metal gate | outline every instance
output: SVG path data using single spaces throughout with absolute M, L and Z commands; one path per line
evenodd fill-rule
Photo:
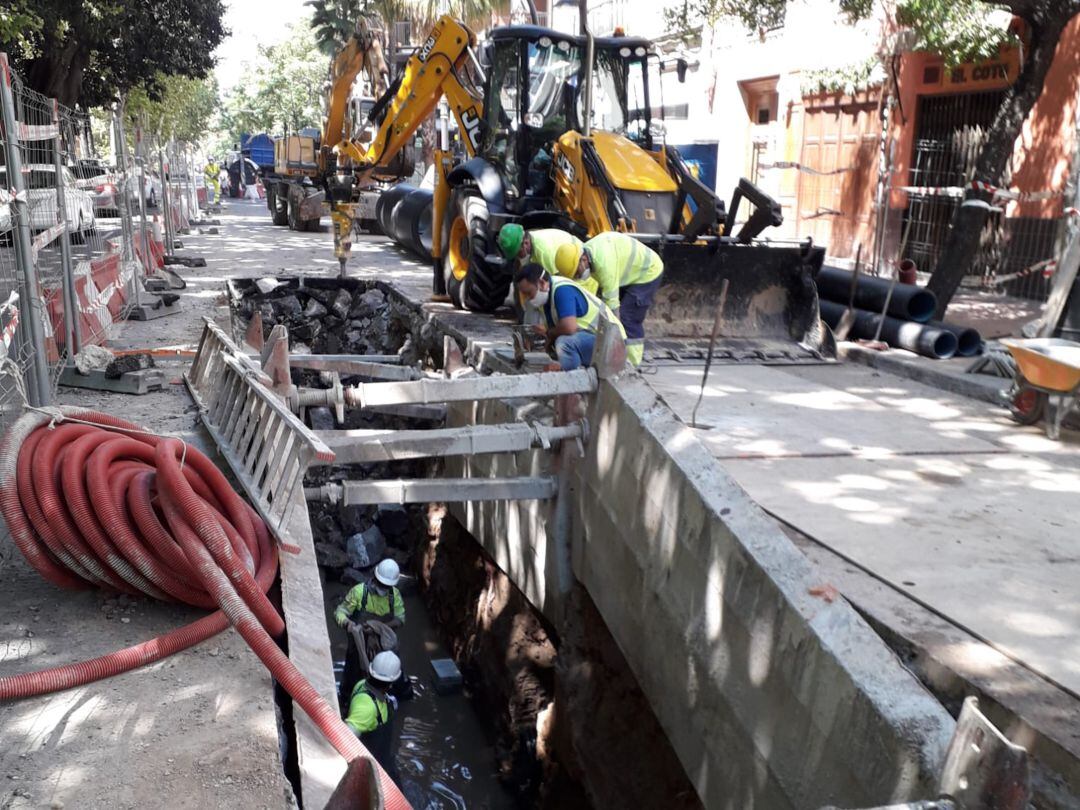
M 914 142 L 909 185 L 919 187 L 964 187 L 974 179 L 974 167 L 988 130 L 1004 96 L 1003 90 L 964 94 L 920 97 L 917 114 L 917 130 Z M 991 212 L 982 236 L 968 285 L 987 287 L 1002 287 L 1011 295 L 1044 301 L 1048 293 L 1047 280 L 1039 273 L 1018 274 L 1041 261 L 1052 257 L 1060 218 L 1006 217 L 1002 212 Z M 961 198 L 909 193 L 902 231 L 906 236 L 902 256 L 913 260 L 921 270 L 932 271 L 946 242 L 949 226 Z M 1000 185 L 1009 188 L 1011 178 L 1007 172 Z

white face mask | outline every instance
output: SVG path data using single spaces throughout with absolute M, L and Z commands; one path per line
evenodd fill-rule
M 534 309 L 540 309 L 545 306 L 548 300 L 549 294 L 549 290 L 538 290 L 534 297 L 528 300 L 528 305 Z
M 577 280 L 582 281 L 588 280 L 591 275 L 591 267 L 587 265 L 583 268 L 579 268 Z

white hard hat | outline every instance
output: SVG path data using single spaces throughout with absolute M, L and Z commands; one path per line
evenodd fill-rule
M 393 651 L 384 651 L 377 654 L 371 662 L 369 673 L 373 679 L 389 684 L 396 682 L 401 675 L 402 669 L 399 657 Z
M 385 586 L 392 587 L 396 585 L 400 578 L 400 570 L 398 564 L 392 559 L 384 559 L 376 566 L 375 573 L 376 580 Z

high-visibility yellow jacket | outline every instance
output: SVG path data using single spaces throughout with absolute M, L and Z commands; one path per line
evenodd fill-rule
M 559 274 L 555 259 L 556 252 L 562 244 L 573 244 L 580 247 L 582 243 L 578 238 L 566 231 L 554 228 L 531 230 L 528 234 L 532 244 L 532 251 L 526 262 L 538 263 L 553 277 Z M 575 280 L 578 284 L 591 293 L 596 294 L 598 284 L 596 280 L 590 277 L 584 281 Z
M 548 327 L 552 327 L 564 317 L 570 316 L 575 317 L 579 330 L 586 331 L 594 334 L 598 332 L 599 326 L 598 322 L 601 314 L 610 322 L 617 326 L 624 341 L 626 337 L 625 330 L 619 320 L 607 305 L 594 295 L 586 290 L 578 283 L 558 275 L 552 275 L 548 302 L 544 305 L 543 310 Z M 573 285 L 584 297 L 588 308 L 584 315 L 579 315 L 575 312 L 566 312 L 560 313 L 556 304 L 556 290 L 565 285 Z
M 621 287 L 647 283 L 659 278 L 663 271 L 663 262 L 659 255 L 636 238 L 622 232 L 604 232 L 587 241 L 583 246 L 589 254 L 593 277 L 598 282 L 600 298 L 613 310 L 619 308 L 619 291 Z
M 368 687 L 365 679 L 361 679 L 355 686 L 351 695 L 348 714 L 345 721 L 355 734 L 364 734 L 372 732 L 389 721 L 391 717 L 390 707 L 386 700 L 376 698 L 374 694 Z
M 378 595 L 373 590 L 369 592 L 365 583 L 359 583 L 348 592 L 345 598 L 335 609 L 334 616 L 336 623 L 342 628 L 355 613 L 366 614 L 367 617 L 387 619 L 396 618 L 404 622 L 405 618 L 404 606 L 400 591 L 395 586 L 388 595 Z M 364 620 L 362 615 L 357 619 Z

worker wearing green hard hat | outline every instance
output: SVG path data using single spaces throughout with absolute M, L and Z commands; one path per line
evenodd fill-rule
M 567 244 L 576 246 L 580 249 L 582 243 L 577 237 L 561 229 L 551 228 L 526 231 L 522 226 L 516 223 L 508 223 L 501 228 L 498 234 L 497 241 L 501 253 L 508 262 L 518 262 L 519 268 L 531 263 L 538 263 L 551 275 L 559 275 L 555 258 L 560 246 Z M 576 278 L 572 274 L 568 277 L 578 282 L 588 291 L 594 293 L 597 285 L 595 281 L 585 278 Z

